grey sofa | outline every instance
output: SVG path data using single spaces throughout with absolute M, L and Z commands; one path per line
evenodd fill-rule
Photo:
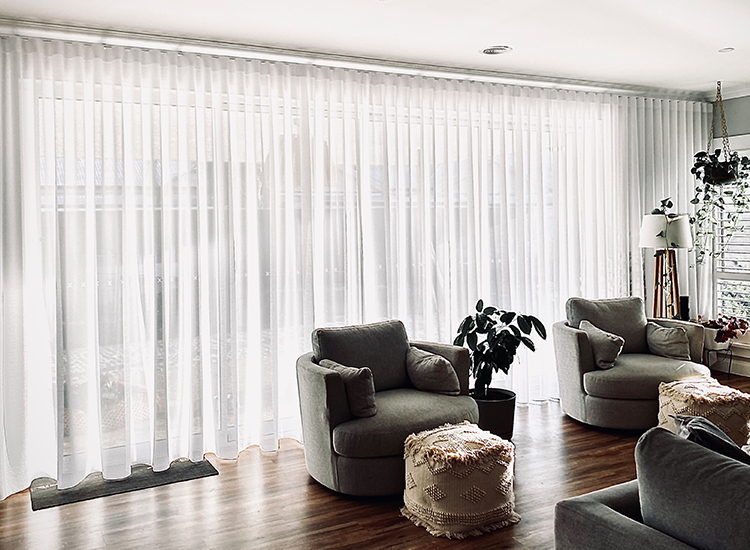
M 638 479 L 588 494 L 558 502 L 555 509 L 554 529 L 556 550 L 686 550 L 694 548 L 705 550 L 746 550 L 750 545 L 750 466 L 677 436 L 661 428 L 654 428 L 643 434 L 636 447 L 636 463 Z
M 567 320 L 553 324 L 553 335 L 562 410 L 572 418 L 593 426 L 621 429 L 645 429 L 658 424 L 658 387 L 660 382 L 669 382 L 699 376 L 710 376 L 710 370 L 701 364 L 703 352 L 703 327 L 697 324 L 679 320 L 647 319 L 642 299 L 637 297 L 591 300 L 572 298 L 566 303 Z M 691 361 L 674 359 L 651 354 L 646 336 L 646 326 L 649 320 L 666 327 L 685 327 L 689 341 Z M 617 357 L 614 368 L 603 370 L 596 367 L 588 334 L 577 327 L 584 318 L 600 329 L 624 338 L 625 342 L 621 354 Z
M 474 400 L 468 396 L 469 374 L 469 354 L 466 348 L 443 344 L 409 341 L 403 324 L 399 321 L 386 321 L 367 325 L 318 329 L 312 333 L 313 351 L 300 357 L 297 362 L 297 376 L 301 411 L 306 465 L 311 476 L 326 487 L 341 493 L 360 496 L 374 496 L 401 493 L 404 489 L 404 440 L 412 433 L 466 420 L 477 423 L 479 411 Z M 455 371 L 460 387 L 460 394 L 453 396 L 417 390 L 411 383 L 407 373 L 406 355 L 410 345 L 447 358 Z M 369 367 L 373 376 L 377 413 L 370 417 L 355 417 L 350 410 L 342 377 L 339 373 L 318 364 L 324 358 L 346 366 Z

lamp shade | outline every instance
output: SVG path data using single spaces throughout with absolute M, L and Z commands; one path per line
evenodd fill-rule
M 639 247 L 644 248 L 666 249 L 671 248 L 688 248 L 692 247 L 693 243 L 688 215 L 680 215 L 670 218 L 662 214 L 646 214 L 643 218 L 640 234 Z

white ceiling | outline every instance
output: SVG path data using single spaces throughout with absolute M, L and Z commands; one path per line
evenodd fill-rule
M 88 27 L 213 40 L 363 58 L 415 63 L 456 69 L 488 71 L 603 83 L 626 88 L 660 88 L 686 93 L 703 93 L 712 98 L 716 80 L 722 80 L 725 97 L 750 94 L 750 0 L 294 0 L 0 0 L 0 18 L 49 22 Z M 511 45 L 513 52 L 497 56 L 482 55 L 480 49 L 495 44 Z M 719 48 L 735 47 L 732 53 L 718 53 Z

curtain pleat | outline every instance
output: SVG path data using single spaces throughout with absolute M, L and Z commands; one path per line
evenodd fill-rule
M 309 350 L 313 328 L 401 318 L 411 338 L 452 342 L 458 324 L 480 298 L 499 307 L 536 315 L 549 327 L 563 316 L 568 296 L 608 297 L 649 293 L 649 254 L 637 248 L 640 218 L 668 195 L 685 212 L 692 194 L 690 159 L 706 139 L 710 104 L 377 73 L 196 54 L 4 36 L 0 40 L 1 283 L 0 327 L 0 497 L 25 488 L 35 476 L 49 475 L 68 488 L 96 469 L 109 478 L 125 477 L 137 461 L 162 469 L 179 456 L 200 459 L 206 451 L 230 458 L 249 445 L 275 450 L 280 437 L 301 437 L 295 373 L 295 358 Z M 497 375 L 494 384 L 515 389 L 522 403 L 554 398 L 558 392 L 550 339 L 534 353 L 521 353 L 509 376 Z M 699 279 L 680 256 L 680 286 L 697 296 Z

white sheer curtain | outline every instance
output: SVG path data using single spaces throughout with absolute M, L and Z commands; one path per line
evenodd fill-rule
M 279 437 L 300 437 L 295 378 L 295 358 L 310 349 L 309 334 L 314 327 L 401 318 L 412 338 L 451 342 L 459 322 L 480 298 L 499 307 L 535 314 L 549 326 L 563 316 L 564 301 L 573 294 L 595 298 L 643 293 L 643 260 L 637 245 L 640 217 L 657 196 L 689 196 L 689 157 L 707 132 L 708 104 L 549 90 L 40 39 L 9 37 L 0 39 L 0 144 L 2 276 L 0 411 L 0 498 L 23 488 L 39 474 L 57 478 L 61 487 L 71 486 L 96 469 L 113 478 L 128 475 L 131 463 L 144 462 L 162 470 L 176 457 L 200 458 L 206 451 L 232 458 L 248 444 L 274 450 Z M 522 403 L 556 396 L 552 343 L 548 341 L 513 365 L 512 376 L 496 383 L 515 388 Z

